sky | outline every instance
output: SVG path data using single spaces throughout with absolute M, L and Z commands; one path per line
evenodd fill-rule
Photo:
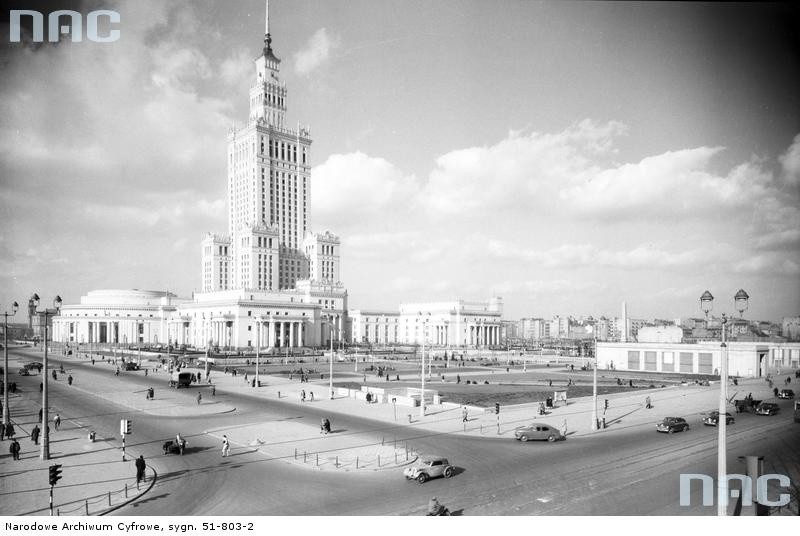
M 330 230 L 342 238 L 341 275 L 352 309 L 397 309 L 401 302 L 504 299 L 505 318 L 620 315 L 623 300 L 632 318 L 700 317 L 699 297 L 707 288 L 715 297 L 715 313 L 735 313 L 733 295 L 742 287 L 751 297 L 746 317 L 775 321 L 800 314 L 800 11 L 793 3 L 677 3 L 400 0 L 273 0 L 270 4 L 270 31 L 288 91 L 287 123 L 309 125 L 313 141 L 309 226 L 316 232 Z M 58 294 L 69 304 L 96 288 L 168 289 L 188 298 L 200 288 L 200 241 L 206 232 L 227 232 L 226 134 L 229 126 L 246 120 L 255 59 L 263 46 L 265 1 L 3 1 L 0 27 L 0 277 L 0 311 L 36 292 L 45 304 Z M 110 43 L 60 41 L 56 44 L 9 43 L 9 9 L 36 9 L 46 14 L 59 7 L 78 10 L 111 9 L 120 12 L 120 40 Z

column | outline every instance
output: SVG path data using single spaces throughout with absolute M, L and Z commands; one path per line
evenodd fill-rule
M 294 332 L 295 324 L 297 324 L 293 321 L 289 321 L 288 323 L 289 339 L 289 347 L 294 347 Z
M 304 321 L 303 323 L 302 321 L 298 323 L 298 346 L 303 348 L 304 344 Z

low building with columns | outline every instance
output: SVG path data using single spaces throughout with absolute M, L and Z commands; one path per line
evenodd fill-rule
M 297 348 L 331 344 L 331 338 L 337 343 L 347 340 L 347 292 L 344 288 L 305 281 L 298 284 L 298 288 L 274 292 L 239 290 L 221 291 L 195 294 L 192 300 L 184 299 L 163 291 L 123 290 L 94 290 L 81 297 L 80 304 L 63 306 L 60 315 L 53 318 L 53 341 L 86 344 L 125 345 L 145 344 L 150 345 L 166 344 L 181 345 L 204 349 L 210 346 L 234 350 L 241 349 Z
M 58 341 L 85 344 L 167 344 L 167 321 L 181 304 L 188 301 L 168 292 L 132 289 L 130 290 L 94 290 L 81 297 L 79 304 L 63 305 L 59 315 L 53 318 L 53 328 L 52 339 Z
M 504 344 L 502 325 L 502 299 L 497 297 L 481 302 L 459 300 L 448 302 L 424 303 L 402 303 L 397 311 L 355 310 L 349 312 L 352 329 L 352 342 L 374 344 L 420 344 L 424 342 L 433 346 L 472 347 L 486 347 Z

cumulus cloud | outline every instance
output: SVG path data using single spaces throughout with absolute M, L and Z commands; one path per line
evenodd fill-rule
M 329 60 L 332 52 L 340 46 L 340 40 L 338 36 L 329 34 L 326 28 L 321 28 L 312 36 L 306 44 L 305 48 L 298 52 L 294 56 L 294 70 L 299 74 L 304 76 L 308 75 Z
M 782 167 L 783 175 L 784 180 L 793 185 L 797 186 L 800 182 L 800 133 L 794 139 L 788 150 L 779 157 L 779 161 Z
M 376 223 L 370 228 L 374 232 L 381 232 L 381 226 L 411 213 L 416 206 L 418 187 L 416 179 L 411 175 L 406 175 L 393 165 L 384 159 L 370 156 L 360 152 L 345 154 L 336 154 L 331 156 L 323 163 L 313 168 L 311 176 L 311 187 L 310 212 L 314 221 L 321 221 L 332 228 L 358 231 L 358 227 L 369 220 Z

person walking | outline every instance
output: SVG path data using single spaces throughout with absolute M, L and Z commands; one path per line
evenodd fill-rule
M 15 430 L 13 423 L 9 422 L 6 426 L 5 430 L 5 434 L 9 439 L 14 440 Z
M 142 454 L 140 457 L 136 459 L 135 463 L 136 471 L 136 475 L 137 491 L 139 488 L 139 483 L 145 481 L 145 473 L 146 463 Z
M 466 406 L 464 406 L 462 412 L 462 422 L 468 422 L 468 410 Z
M 5 433 L 6 427 L 4 423 L 0 422 L 0 441 L 4 440 L 5 438 Z
M 301 402 L 305 402 L 306 396 L 305 390 L 301 390 L 300 396 L 301 400 Z
M 200 393 L 198 393 L 197 398 L 197 405 L 200 405 L 202 398 L 202 394 Z
M 73 382 L 73 378 L 70 374 L 68 377 L 68 385 L 71 386 Z
M 31 439 L 34 443 L 36 445 L 40 444 L 39 443 L 40 429 L 37 423 L 31 431 Z
M 652 407 L 651 400 L 650 396 L 647 396 L 645 401 L 645 405 L 647 409 L 651 409 Z
M 225 457 L 229 456 L 230 446 L 229 440 L 228 439 L 226 435 L 223 435 L 222 456 Z
M 60 428 L 61 420 L 60 416 L 57 412 L 53 419 L 54 423 L 54 427 L 57 432 Z
M 561 427 L 561 435 L 566 438 L 567 434 L 567 421 L 565 418 L 564 420 Z
M 12 459 L 15 460 L 19 460 L 20 458 L 20 452 L 21 448 L 19 444 L 16 439 L 13 439 L 11 445 L 10 443 L 9 451 L 12 455 Z
M 216 390 L 214 385 L 212 385 L 211 394 L 212 397 L 215 397 L 215 394 Z
M 310 391 L 310 402 L 313 402 L 314 400 L 314 395 L 313 391 Z

